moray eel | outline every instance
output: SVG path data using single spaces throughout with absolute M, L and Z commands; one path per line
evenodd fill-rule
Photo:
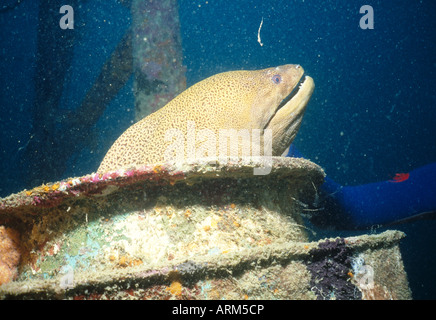
M 263 132 L 270 128 L 272 135 L 272 156 L 280 156 L 287 151 L 299 128 L 305 109 L 314 89 L 314 83 L 311 77 L 304 75 L 304 69 L 299 65 L 285 65 L 266 69 L 250 71 L 233 71 L 217 74 L 195 84 L 183 92 L 158 111 L 146 117 L 130 127 L 117 139 L 105 156 L 97 172 L 102 173 L 115 170 L 125 166 L 162 163 L 168 160 L 166 151 L 170 148 L 181 150 L 185 159 L 192 156 L 188 149 L 190 135 L 206 131 L 217 136 L 221 130 L 236 130 L 247 129 L 252 132 L 254 128 L 260 130 L 260 142 L 264 141 Z M 169 128 L 181 133 L 182 138 L 175 141 L 168 138 Z M 194 146 L 198 147 L 200 142 L 196 141 Z

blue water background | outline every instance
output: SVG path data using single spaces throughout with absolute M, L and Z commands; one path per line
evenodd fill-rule
M 310 1 L 306 0 L 202 1 L 181 0 L 179 4 L 184 57 L 189 85 L 218 72 L 237 69 L 256 69 L 290 63 L 299 63 L 316 82 L 316 88 L 295 143 L 299 150 L 308 158 L 322 166 L 330 178 L 343 185 L 355 185 L 391 179 L 397 172 L 406 172 L 423 165 L 436 161 L 436 95 L 435 91 L 436 67 L 436 2 L 432 0 L 414 1 L 399 0 L 395 1 Z M 28 140 L 32 124 L 30 114 L 34 98 L 34 73 L 39 1 L 24 0 L 15 10 L 0 14 L 1 37 L 0 42 L 0 197 L 27 188 L 20 178 L 18 161 Z M 73 110 L 79 106 L 85 93 L 96 79 L 100 69 L 131 23 L 130 11 L 114 0 L 85 1 L 76 9 L 75 31 L 77 35 L 73 64 L 69 68 L 62 99 L 62 109 Z M 94 172 L 110 145 L 134 121 L 132 79 L 107 108 L 97 125 L 96 135 L 82 151 L 70 159 L 67 173 L 52 180 Z M 400 246 L 414 298 L 419 299 L 436 299 L 435 221 L 423 221 L 397 226 L 408 234 Z M 374 8 L 375 24 L 373 31 L 359 29 L 360 7 L 367 4 Z M 260 33 L 263 47 L 257 42 L 258 30 L 262 17 L 264 22 Z

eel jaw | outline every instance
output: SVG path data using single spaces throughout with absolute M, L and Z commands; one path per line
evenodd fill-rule
M 275 113 L 267 125 L 265 129 L 271 129 L 272 131 L 273 142 L 272 149 L 273 156 L 281 156 L 284 151 L 288 148 L 294 139 L 300 127 L 302 119 L 308 103 L 315 87 L 313 79 L 311 77 L 303 75 L 298 83 L 291 92 L 279 105 Z

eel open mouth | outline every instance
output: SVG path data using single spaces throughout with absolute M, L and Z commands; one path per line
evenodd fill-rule
M 281 101 L 272 117 L 264 128 L 265 129 L 273 129 L 273 136 L 275 140 L 274 145 L 284 145 L 281 147 L 277 147 L 277 150 L 287 148 L 291 143 L 299 129 L 305 110 L 315 87 L 313 79 L 309 76 L 303 74 L 297 84 L 287 96 Z
M 276 112 L 282 108 L 284 106 L 291 100 L 296 96 L 299 91 L 303 86 L 307 78 L 308 77 L 304 74 L 303 74 L 296 86 L 293 89 L 288 96 L 284 98 L 280 104 L 278 106 L 276 110 Z
M 309 76 L 303 74 L 298 82 L 292 90 L 280 103 L 277 107 L 274 113 L 265 126 L 264 129 L 269 128 L 273 119 L 277 120 L 281 119 L 285 123 L 293 122 L 293 119 L 298 119 L 304 112 L 307 103 L 313 91 L 314 87 L 313 79 Z

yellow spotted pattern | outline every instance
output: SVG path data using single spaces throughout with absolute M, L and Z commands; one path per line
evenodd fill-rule
M 168 130 L 172 128 L 178 130 L 184 134 L 184 140 L 179 142 L 182 149 L 186 146 L 188 120 L 195 124 L 195 130 L 209 129 L 218 134 L 219 129 L 263 129 L 274 114 L 279 104 L 292 90 L 298 82 L 304 71 L 299 65 L 285 65 L 284 66 L 252 71 L 232 71 L 218 74 L 210 77 L 190 87 L 162 108 L 128 128 L 115 142 L 107 153 L 97 172 L 102 173 L 131 165 L 154 164 L 164 162 L 164 153 L 170 144 L 176 145 L 175 140 L 165 141 L 165 136 Z M 276 75 L 280 75 L 282 81 L 279 85 L 271 79 Z M 278 150 L 273 150 L 273 153 L 283 152 Z

